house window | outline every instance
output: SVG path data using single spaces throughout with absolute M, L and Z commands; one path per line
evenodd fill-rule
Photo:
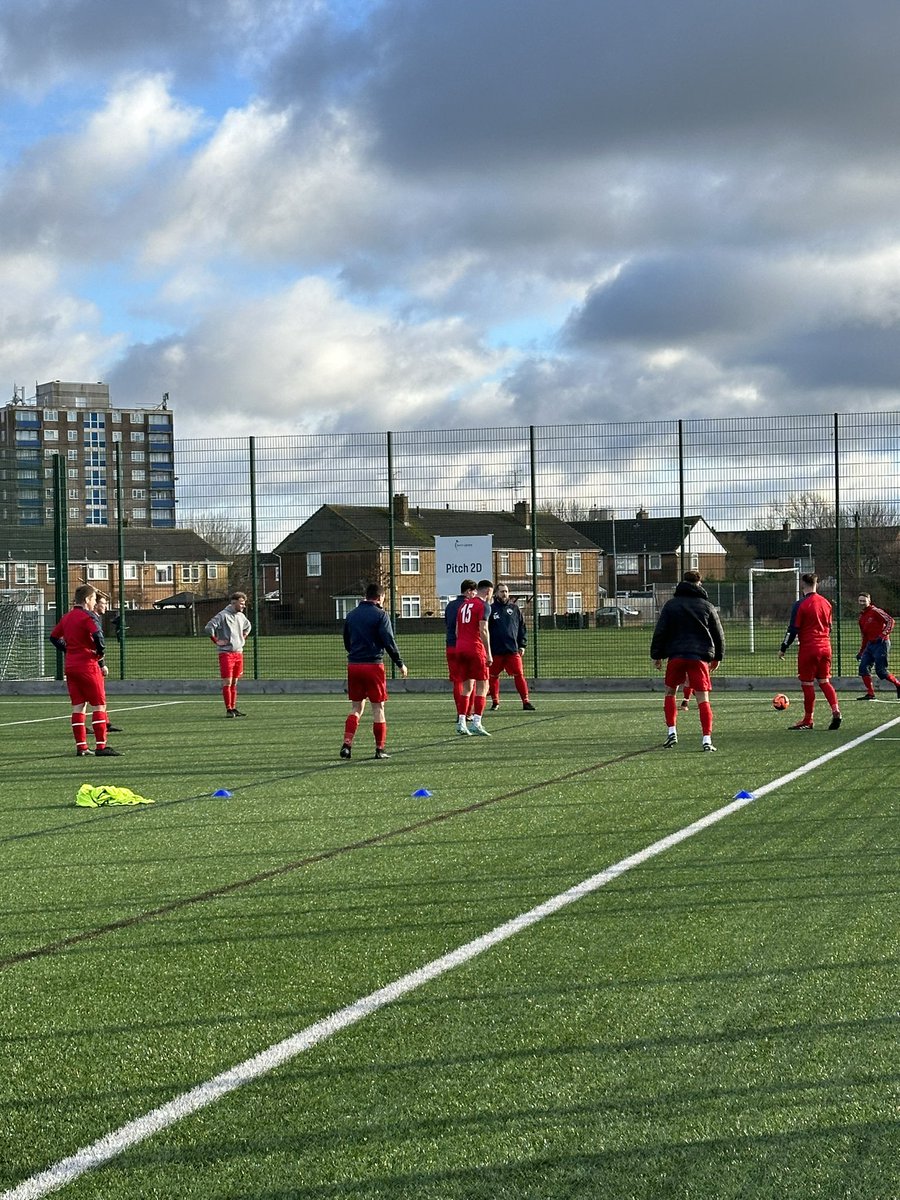
M 615 558 L 615 570 L 617 575 L 636 575 L 638 572 L 638 555 L 626 554 L 628 555 L 617 555 Z
M 169 563 L 161 563 L 156 565 L 155 570 L 155 582 L 159 584 L 171 584 L 173 581 L 173 564 Z
M 356 607 L 358 602 L 357 597 L 343 596 L 335 597 L 335 615 L 337 620 L 343 621 L 350 612 Z
M 549 594 L 538 594 L 537 599 L 537 611 L 539 616 L 548 616 L 551 612 L 551 598 Z
M 404 618 L 418 618 L 421 614 L 421 609 L 420 596 L 415 595 L 409 596 L 401 596 L 401 616 Z
M 322 575 L 322 559 L 321 552 L 308 552 L 306 556 L 306 573 L 308 577 L 317 577 Z
M 693 552 L 690 556 L 690 569 L 695 571 L 699 569 L 699 555 Z
M 582 592 L 566 592 L 566 613 L 580 613 L 582 610 Z
M 37 581 L 37 564 L 21 563 L 14 564 L 15 572 L 15 581 L 16 585 L 34 585 Z
M 405 550 L 400 553 L 400 564 L 401 574 L 420 574 L 420 556 L 419 551 Z
M 56 571 L 55 564 L 46 564 L 46 577 L 47 583 L 55 583 L 56 579 Z
M 6 581 L 7 577 L 7 569 L 5 563 L 0 563 L 0 580 Z
M 535 573 L 533 563 L 533 557 L 531 552 L 526 554 L 526 575 L 531 576 Z M 538 552 L 536 556 L 536 573 L 541 576 L 544 573 L 543 566 L 543 552 Z
M 510 556 L 508 551 L 502 551 L 497 554 L 498 576 L 506 576 L 510 575 Z
M 87 580 L 91 582 L 98 580 L 108 580 L 108 564 L 88 564 L 86 572 Z
M 124 563 L 123 577 L 125 581 L 136 581 L 138 578 L 138 568 L 136 563 Z
M 566 553 L 566 574 L 582 574 L 582 556 L 580 551 L 570 551 Z M 581 611 L 579 610 L 567 610 L 570 611 Z
M 181 581 L 184 583 L 199 583 L 200 579 L 200 567 L 196 564 L 183 564 L 181 568 Z
M 218 578 L 218 564 L 214 563 L 209 563 L 207 566 L 207 576 L 210 580 Z
M 661 554 L 650 554 L 648 557 L 648 570 L 653 571 L 660 571 L 662 568 L 662 558 Z

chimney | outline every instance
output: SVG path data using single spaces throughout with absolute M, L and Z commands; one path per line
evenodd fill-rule
M 642 507 L 636 512 L 636 520 L 649 520 L 649 511 Z
M 405 525 L 409 524 L 409 504 L 408 497 L 403 493 L 393 495 L 393 514 L 395 519 Z
M 783 536 L 784 534 L 783 541 L 789 541 L 791 536 L 791 525 L 789 521 L 785 520 L 782 526 Z
M 527 501 L 518 501 L 514 506 L 514 517 L 517 522 L 523 525 L 529 529 L 531 524 L 530 511 L 530 507 Z

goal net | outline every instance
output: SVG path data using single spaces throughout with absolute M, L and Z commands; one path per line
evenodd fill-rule
M 786 628 L 790 606 L 800 595 L 800 569 L 796 567 L 788 568 L 766 568 L 750 567 L 748 573 L 749 652 L 755 653 L 755 630 L 762 621 L 781 620 Z M 760 589 L 761 582 L 766 585 Z
M 43 678 L 45 674 L 45 657 L 46 637 L 43 592 L 39 589 L 13 589 L 0 591 L 0 680 L 23 680 Z

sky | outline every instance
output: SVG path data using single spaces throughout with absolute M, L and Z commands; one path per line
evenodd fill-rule
M 115 404 L 154 405 L 168 392 L 179 437 L 229 437 L 900 410 L 900 4 L 886 0 L 290 0 L 4 0 L 0 13 L 0 373 L 7 393 L 52 379 L 108 382 Z

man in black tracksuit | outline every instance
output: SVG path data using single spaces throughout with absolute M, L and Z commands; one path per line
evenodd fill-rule
M 499 709 L 499 676 L 505 670 L 511 675 L 525 711 L 535 711 L 530 701 L 527 680 L 525 679 L 521 654 L 526 645 L 527 631 L 521 609 L 511 600 L 508 585 L 501 583 L 496 590 L 489 621 L 489 635 L 493 662 L 490 668 L 489 687 L 492 711 Z
M 677 690 L 687 682 L 696 692 L 702 732 L 702 750 L 715 751 L 711 738 L 713 717 L 709 695 L 711 688 L 710 673 L 716 669 L 724 656 L 724 634 L 718 614 L 701 585 L 701 577 L 699 571 L 689 570 L 677 586 L 673 598 L 666 602 L 660 613 L 651 643 L 650 656 L 655 661 L 656 669 L 661 669 L 663 659 L 667 659 L 664 708 L 668 736 L 663 748 L 673 748 L 677 743 Z

